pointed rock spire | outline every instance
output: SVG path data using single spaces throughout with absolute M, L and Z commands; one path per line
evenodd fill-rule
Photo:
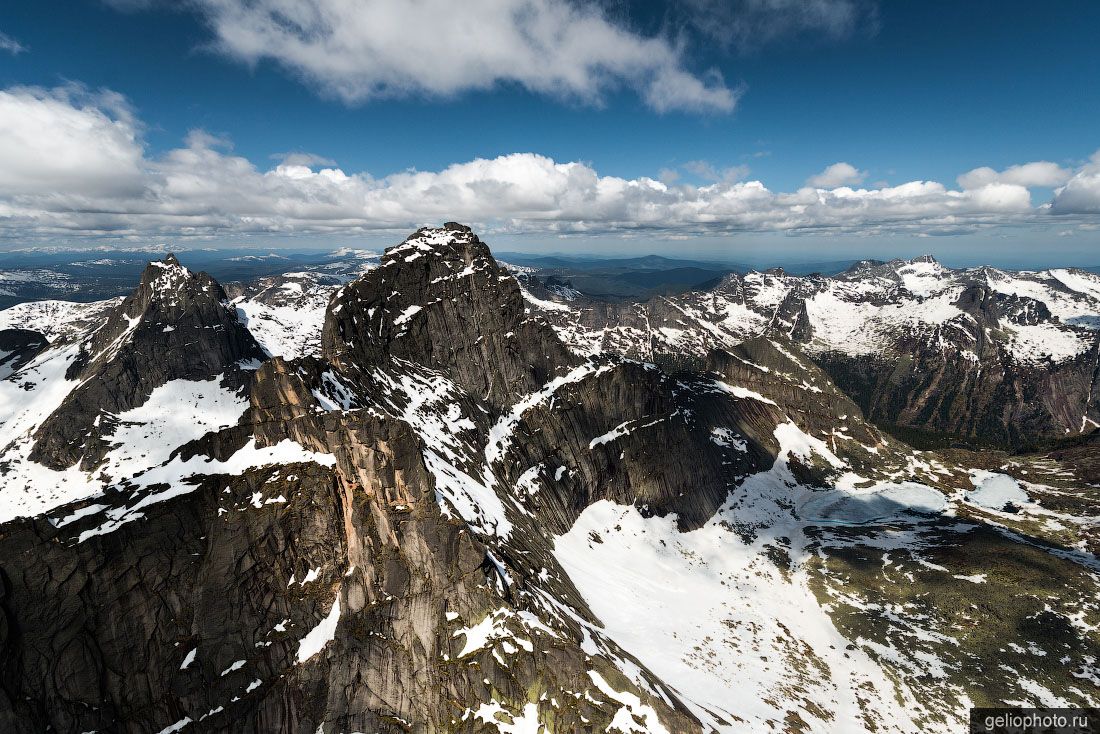
M 64 468 L 82 460 L 86 469 L 95 466 L 107 450 L 100 433 L 110 434 L 111 428 L 96 422 L 101 414 L 130 410 L 144 403 L 155 388 L 175 379 L 204 380 L 221 375 L 224 380 L 239 383 L 247 378 L 236 365 L 245 360 L 265 360 L 266 354 L 239 320 L 220 285 L 206 273 L 194 274 L 181 265 L 173 254 L 148 264 L 138 286 L 80 346 L 79 354 L 67 371 L 66 378 L 81 381 L 60 406 L 39 428 L 31 458 L 54 468 Z

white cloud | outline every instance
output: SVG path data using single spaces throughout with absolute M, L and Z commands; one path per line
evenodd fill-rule
M 1054 199 L 1051 206 L 1053 212 L 1059 214 L 1093 214 L 1100 213 L 1100 149 L 1093 154 L 1088 163 L 1077 170 L 1064 186 L 1056 190 Z
M 988 167 L 977 168 L 960 175 L 956 181 L 965 189 L 974 189 L 991 184 L 1000 183 L 1028 187 L 1055 187 L 1066 183 L 1073 174 L 1070 170 L 1061 167 L 1054 163 L 1046 161 L 1038 161 L 1009 167 L 1000 172 Z
M 137 192 L 143 184 L 142 164 L 143 152 L 132 116 L 121 97 L 110 92 L 91 93 L 79 87 L 69 86 L 51 90 L 18 87 L 0 91 L 0 195 L 48 195 L 58 192 L 73 196 Z
M 758 180 L 738 180 L 702 163 L 696 167 L 714 182 L 700 186 L 680 182 L 666 171 L 663 180 L 602 175 L 588 163 L 560 162 L 529 152 L 453 164 L 437 171 L 406 171 L 379 178 L 366 173 L 349 173 L 324 160 L 300 152 L 265 170 L 233 152 L 227 141 L 198 131 L 189 135 L 182 146 L 152 158 L 143 151 L 139 126 L 121 99 L 109 93 L 15 88 L 0 92 L 0 237 L 24 241 L 82 237 L 183 237 L 267 233 L 288 235 L 404 230 L 427 223 L 451 220 L 465 221 L 491 232 L 624 233 L 645 231 L 672 236 L 749 231 L 956 234 L 978 228 L 1051 221 L 1050 208 L 1032 206 L 1026 186 L 998 181 L 971 189 L 952 190 L 935 181 L 918 181 L 869 189 L 819 186 L 788 192 L 773 191 Z M 1057 192 L 1053 211 L 1100 212 L 1100 158 L 1095 158 Z M 836 171 L 832 183 L 862 175 L 850 167 Z
M 445 96 L 512 83 L 533 91 L 598 104 L 607 90 L 623 86 L 634 89 L 654 110 L 732 111 L 740 92 L 729 88 L 715 70 L 699 76 L 685 69 L 680 47 L 663 37 L 645 37 L 612 22 L 597 3 L 580 4 L 563 0 L 331 0 L 194 0 L 193 5 L 206 19 L 215 36 L 215 49 L 251 65 L 265 59 L 274 61 L 348 103 L 379 97 L 414 94 Z
M 839 162 L 829 166 L 822 172 L 807 179 L 806 184 L 812 188 L 833 189 L 841 186 L 858 185 L 866 178 L 866 171 L 860 171 L 850 164 L 845 162 Z
M 280 161 L 282 164 L 312 167 L 333 167 L 337 166 L 337 162 L 329 158 L 310 153 L 300 152 L 286 152 L 288 153 L 272 154 L 269 158 Z
M 0 51 L 9 53 L 15 55 L 26 51 L 26 47 L 10 36 L 0 31 Z
M 1030 193 L 1026 187 L 1017 184 L 999 183 L 991 183 L 963 192 L 970 198 L 982 209 L 992 211 L 1008 211 L 1029 209 L 1031 205 Z

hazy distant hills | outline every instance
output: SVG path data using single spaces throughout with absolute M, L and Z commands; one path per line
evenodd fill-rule
M 28 301 L 58 299 L 81 302 L 89 302 L 124 295 L 130 292 L 150 259 L 163 256 L 168 249 L 161 247 L 127 250 L 104 250 L 78 251 L 45 248 L 39 251 L 0 252 L 0 309 Z M 357 271 L 356 264 L 375 255 L 371 251 L 349 249 L 305 252 L 266 252 L 242 248 L 193 250 L 185 252 L 188 262 L 223 282 L 249 281 L 264 277 L 302 271 L 338 274 L 347 270 L 349 276 Z
M 559 254 L 545 255 L 502 251 L 501 260 L 546 279 L 551 278 L 593 298 L 608 301 L 629 301 L 710 289 L 731 273 L 743 274 L 767 269 L 738 262 L 725 262 L 647 255 L 636 257 L 609 257 Z M 166 245 L 128 249 L 100 248 L 88 250 L 45 248 L 0 252 L 0 309 L 28 301 L 58 299 L 81 302 L 95 301 L 128 294 L 149 260 L 169 252 Z M 206 248 L 185 251 L 188 262 L 222 282 L 247 282 L 266 277 L 303 272 L 352 277 L 357 274 L 364 259 L 378 258 L 371 250 L 347 248 L 298 252 L 284 251 L 264 251 L 253 248 Z M 781 265 L 782 272 L 792 275 L 837 275 L 863 261 L 839 260 Z M 1080 269 L 1100 273 L 1100 266 Z
M 522 253 L 502 252 L 501 258 L 511 264 L 534 269 L 537 275 L 556 278 L 591 297 L 606 300 L 638 299 L 662 295 L 674 295 L 693 290 L 705 290 L 717 285 L 723 277 L 731 273 L 742 274 L 761 269 L 739 262 L 723 262 L 674 258 L 652 255 L 637 257 L 595 257 L 579 255 L 534 255 Z M 842 272 L 854 264 L 855 260 L 841 260 L 832 262 L 784 264 L 782 270 L 793 275 L 831 275 Z

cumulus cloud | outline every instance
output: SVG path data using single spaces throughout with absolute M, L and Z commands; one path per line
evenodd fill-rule
M 382 177 L 345 171 L 328 161 L 303 153 L 286 156 L 266 169 L 233 152 L 228 141 L 199 131 L 188 135 L 183 145 L 162 155 L 148 156 L 141 142 L 140 126 L 118 96 L 71 88 L 56 90 L 13 88 L 0 92 L 0 236 L 22 240 L 85 237 L 202 237 L 271 233 L 285 235 L 404 230 L 428 223 L 450 220 L 466 221 L 490 232 L 613 233 L 646 232 L 677 236 L 751 231 L 956 234 L 979 228 L 1051 219 L 1047 209 L 1032 207 L 1027 187 L 994 181 L 973 189 L 954 190 L 934 181 L 918 181 L 869 189 L 810 185 L 792 192 L 774 191 L 758 180 L 740 180 L 705 165 L 698 168 L 713 179 L 706 185 L 683 184 L 675 176 L 626 178 L 600 174 L 590 163 L 558 161 L 529 152 L 457 163 L 437 171 L 406 171 Z M 1053 208 L 1068 211 L 1100 211 L 1100 158 L 1095 158 L 1060 189 Z M 860 172 L 850 169 L 832 180 L 849 180 Z
M 52 90 L 17 87 L 0 91 L 0 195 L 47 195 L 60 191 L 70 196 L 112 195 L 139 191 L 143 185 L 143 151 L 138 139 L 138 131 L 128 106 L 119 95 L 109 92 L 90 92 L 78 86 L 68 86 Z
M 10 36 L 0 31 L 0 52 L 5 52 L 16 55 L 25 51 L 26 47 Z
M 532 91 L 598 104 L 608 90 L 622 86 L 635 90 L 652 109 L 730 112 L 740 92 L 727 86 L 716 70 L 697 75 L 686 68 L 679 45 L 662 36 L 644 36 L 611 21 L 599 4 L 549 0 L 368 0 L 193 0 L 192 6 L 202 14 L 214 35 L 214 47 L 227 56 L 251 64 L 270 59 L 333 95 L 352 103 L 379 97 L 415 94 L 443 97 L 512 83 Z
M 1055 187 L 1066 183 L 1074 173 L 1047 160 L 1011 166 L 999 172 L 989 167 L 976 168 L 959 176 L 957 182 L 965 189 L 974 189 L 991 184 L 999 183 L 1028 187 Z
M 833 189 L 841 186 L 858 185 L 866 178 L 867 172 L 859 170 L 847 162 L 839 162 L 829 166 L 823 171 L 807 179 L 807 185 L 814 188 Z
M 1091 214 L 1100 213 L 1100 149 L 1092 155 L 1088 162 L 1077 170 L 1064 186 L 1056 190 L 1054 199 L 1051 205 L 1052 212 L 1059 214 Z

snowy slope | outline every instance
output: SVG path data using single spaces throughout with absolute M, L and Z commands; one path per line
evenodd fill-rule
M 318 350 L 325 312 L 329 299 L 339 286 L 336 279 L 303 272 L 262 279 L 246 288 L 244 293 L 233 300 L 240 319 L 270 356 L 281 356 L 288 359 L 314 353 Z

